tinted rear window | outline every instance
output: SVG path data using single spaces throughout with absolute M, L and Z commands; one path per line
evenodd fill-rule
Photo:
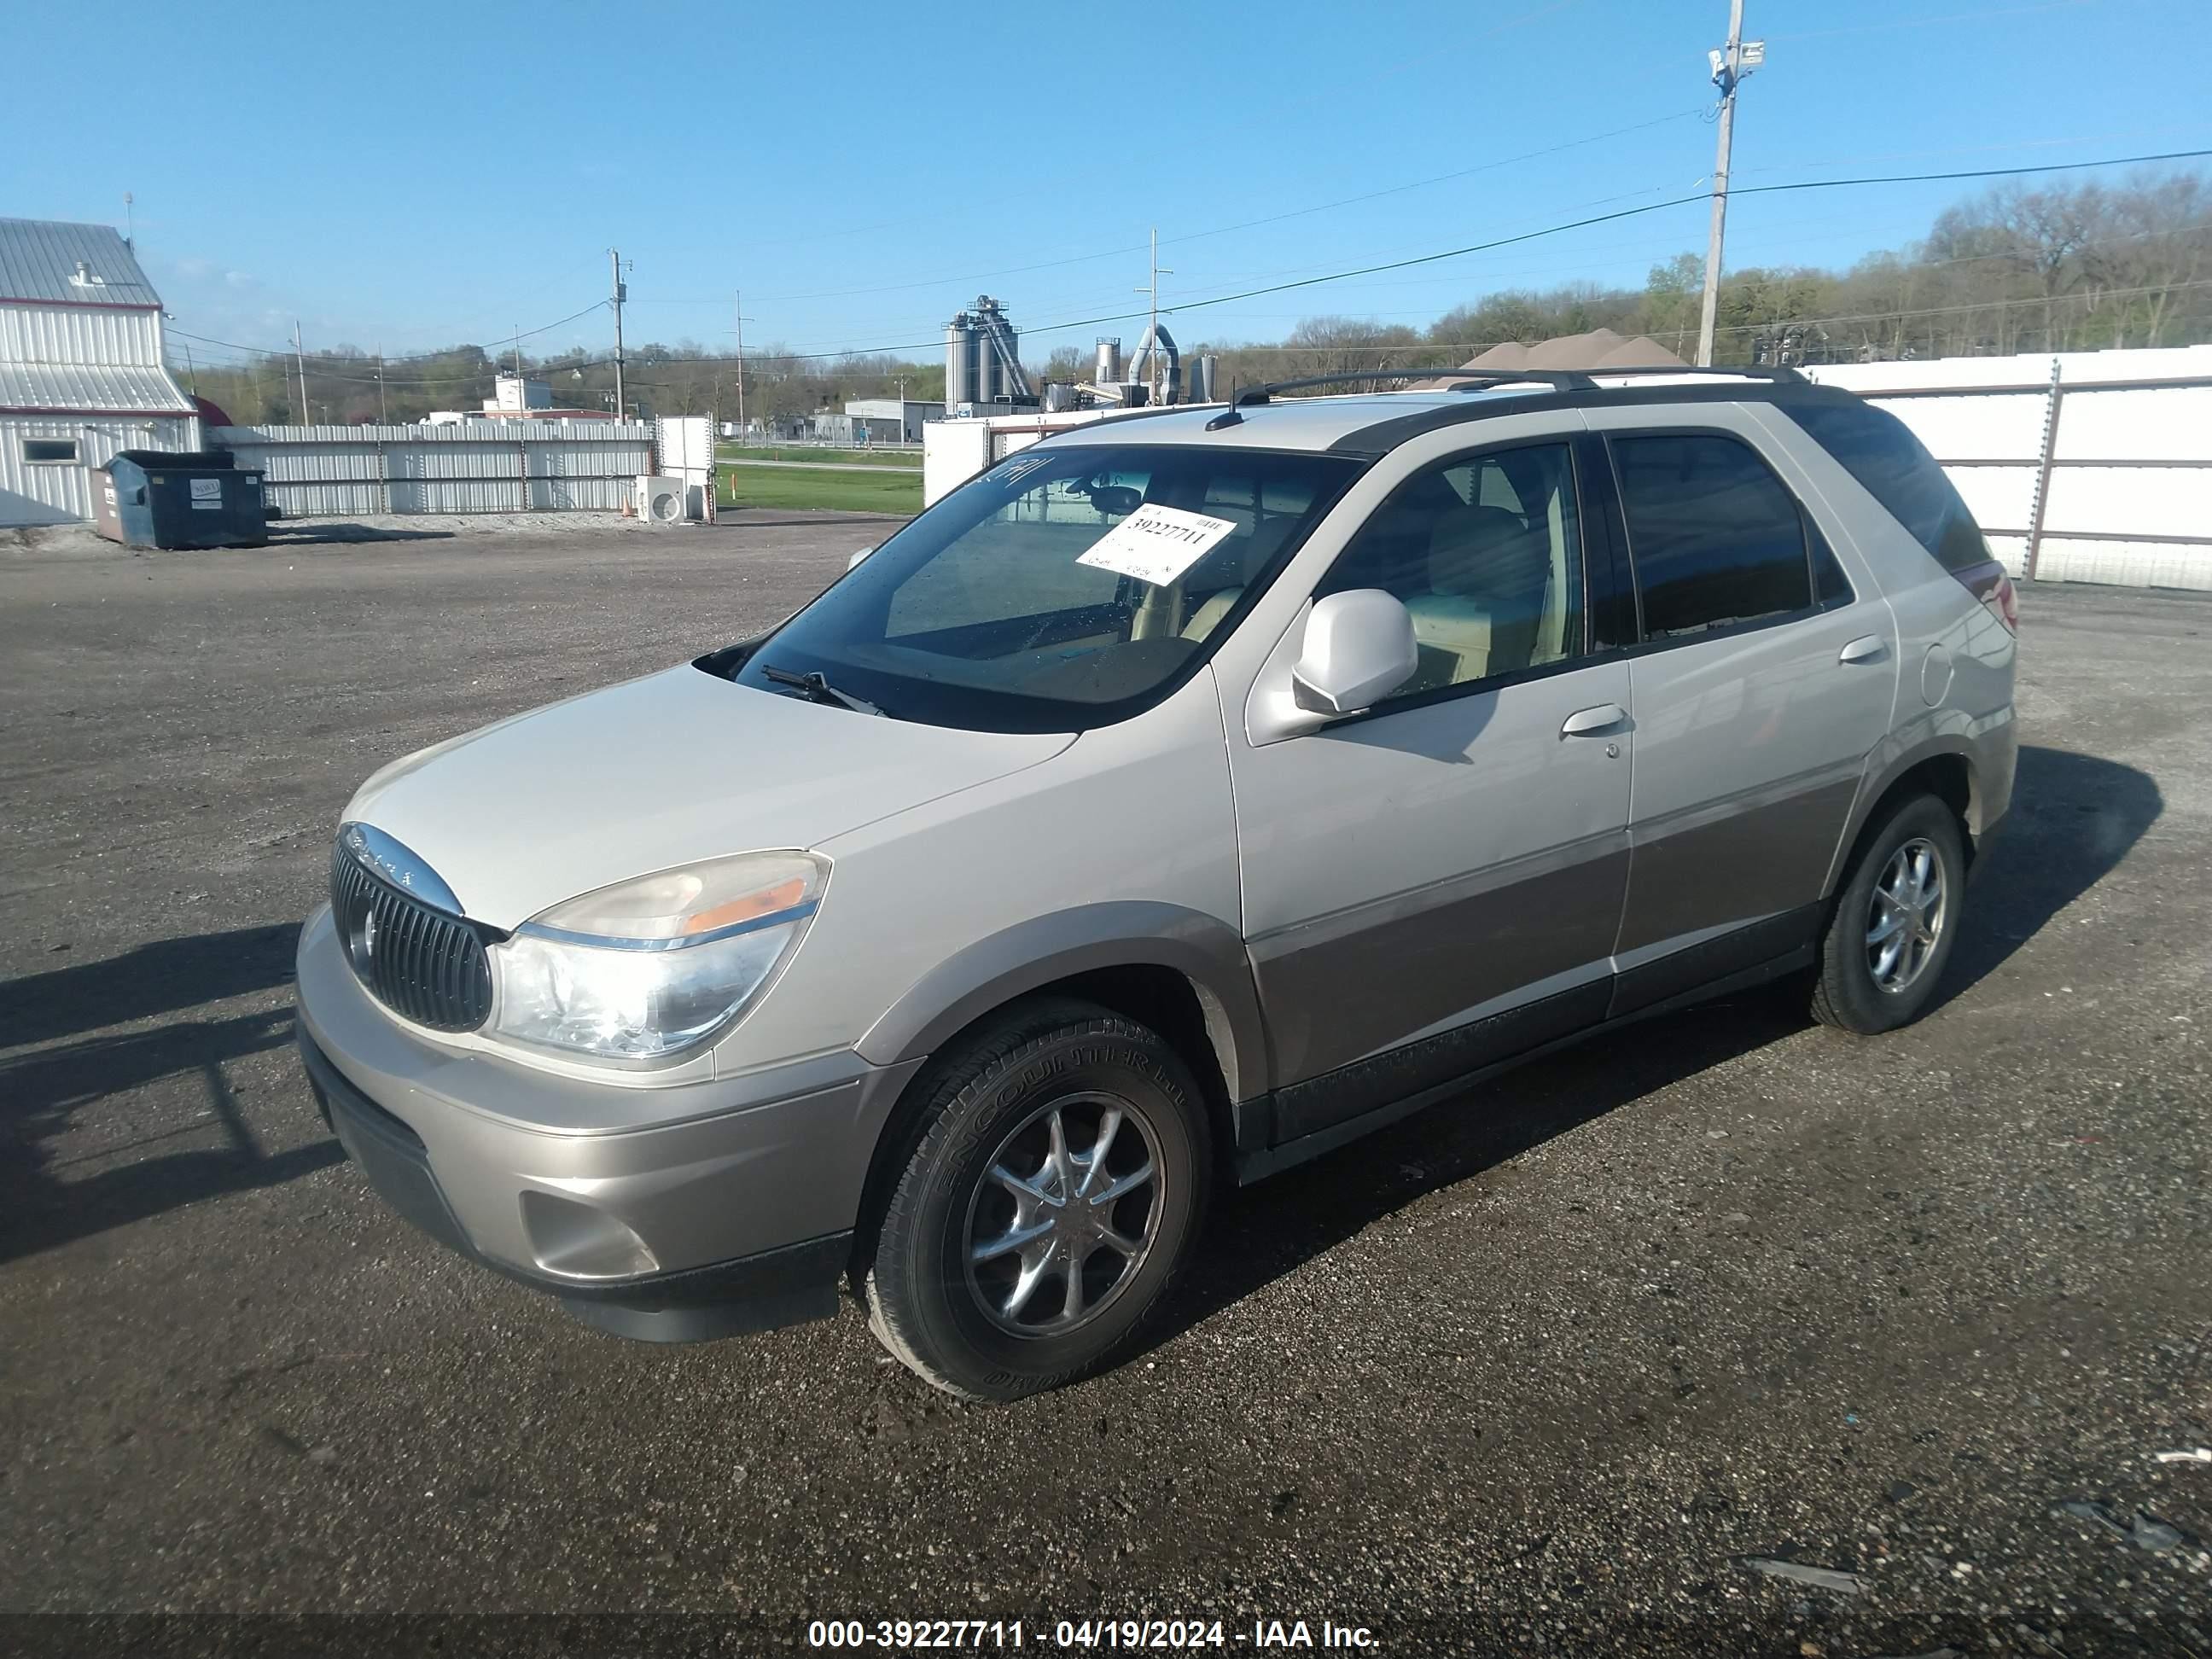
M 1814 602 L 1803 520 L 1796 500 L 1766 465 L 1746 445 L 1731 438 L 1705 434 L 1671 434 L 1618 438 L 1612 445 L 1646 638 L 1677 636 L 1808 610 Z
M 1991 556 L 1978 526 L 1948 477 L 1912 432 L 1892 413 L 1855 399 L 1849 402 L 1780 402 L 1781 407 L 1947 568 L 1954 572 L 1988 562 Z

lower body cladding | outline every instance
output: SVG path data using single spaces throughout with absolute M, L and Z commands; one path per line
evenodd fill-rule
M 878 1068 L 846 1053 L 736 1078 L 643 1089 L 540 1071 L 483 1053 L 457 1052 L 417 1036 L 384 1011 L 353 976 L 326 909 L 302 929 L 298 965 L 299 1046 L 319 1103 L 349 1156 L 395 1211 L 427 1234 L 511 1278 L 557 1296 L 569 1312 L 603 1330 L 650 1341 L 700 1340 L 832 1316 L 844 1275 L 872 1150 L 912 1065 Z

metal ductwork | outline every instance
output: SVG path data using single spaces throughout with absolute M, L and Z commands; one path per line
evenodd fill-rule
M 1126 383 L 1152 386 L 1155 374 L 1155 352 L 1164 360 L 1159 371 L 1159 403 L 1171 404 L 1182 402 L 1180 354 L 1172 336 L 1164 326 L 1156 324 L 1149 326 L 1129 360 L 1127 374 L 1121 377 Z

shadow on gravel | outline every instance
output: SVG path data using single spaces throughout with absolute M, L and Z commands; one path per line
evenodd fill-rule
M 297 927 L 286 925 L 157 941 L 108 961 L 75 965 L 0 985 L 0 1048 L 19 1050 L 0 1058 L 0 1261 L 221 1194 L 278 1183 L 342 1160 L 337 1143 L 326 1139 L 271 1157 L 259 1149 L 222 1070 L 226 1062 L 290 1044 L 294 1021 L 289 1006 L 224 1018 L 181 1018 L 149 1030 L 86 1036 L 78 1035 L 277 987 L 290 981 Z M 121 1098 L 171 1078 L 197 1078 L 199 1085 Z M 58 1157 L 55 1149 L 68 1139 L 88 1149 Z
M 2035 745 L 2021 747 L 2011 806 L 1969 891 L 1966 927 L 1960 936 L 1934 1007 L 1939 1008 L 1999 967 L 2066 907 L 2118 865 L 2163 811 L 2163 797 L 2154 779 L 2134 768 L 2096 757 Z
M 458 532 L 442 530 L 405 530 L 374 527 L 354 523 L 301 520 L 271 522 L 268 544 L 272 547 L 332 544 L 358 544 L 454 538 Z
M 1793 981 L 1649 1021 L 1516 1069 L 1352 1145 L 1222 1198 L 1179 1291 L 1146 1346 L 1155 1346 L 1254 1292 L 1433 1190 L 1462 1182 L 1644 1096 L 1806 1028 L 1805 994 Z
M 0 1049 L 23 1046 L 146 1018 L 289 982 L 300 928 L 290 923 L 153 941 L 116 957 L 62 967 L 0 983 Z
M 1807 1027 L 1803 985 L 1795 980 L 1639 1024 L 1524 1066 L 1345 1148 L 1223 1199 L 1181 1288 L 1146 1346 L 1157 1346 L 1432 1191 L 1468 1179 L 1612 1110 Z M 1971 892 L 1966 923 L 1935 1008 L 1997 969 L 2063 908 L 2115 867 L 2162 811 L 2162 795 L 2149 775 L 2117 763 L 2046 747 L 2022 746 L 2011 809 Z
M 150 1032 L 91 1039 L 0 1060 L 0 1262 L 212 1197 L 280 1183 L 343 1161 L 336 1140 L 323 1139 L 272 1156 L 258 1148 L 223 1074 L 224 1061 L 289 1045 L 294 1035 L 289 1008 L 219 1020 L 179 1022 Z M 198 1073 L 209 1109 L 183 1119 L 176 1103 L 140 1101 L 122 1135 L 70 1160 L 49 1158 L 45 1146 L 69 1127 L 74 1113 L 173 1074 Z M 90 1174 L 70 1174 L 71 1164 L 114 1164 Z

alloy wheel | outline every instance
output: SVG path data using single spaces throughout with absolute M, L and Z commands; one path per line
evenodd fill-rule
M 1101 1315 L 1134 1281 L 1155 1240 L 1161 1212 L 1163 1158 L 1152 1127 L 1127 1103 L 1102 1093 L 1083 1093 L 1054 1100 L 1027 1117 L 994 1152 L 970 1200 L 963 1242 L 967 1284 L 978 1308 L 1000 1328 L 1022 1337 L 1053 1336 L 1076 1329 Z
M 1948 906 L 1943 863 L 1936 844 L 1923 836 L 1904 842 L 1892 854 L 1872 891 L 1866 937 L 1867 965 L 1876 988 L 1888 994 L 1901 994 L 1919 980 L 1936 952 L 1946 923 Z

